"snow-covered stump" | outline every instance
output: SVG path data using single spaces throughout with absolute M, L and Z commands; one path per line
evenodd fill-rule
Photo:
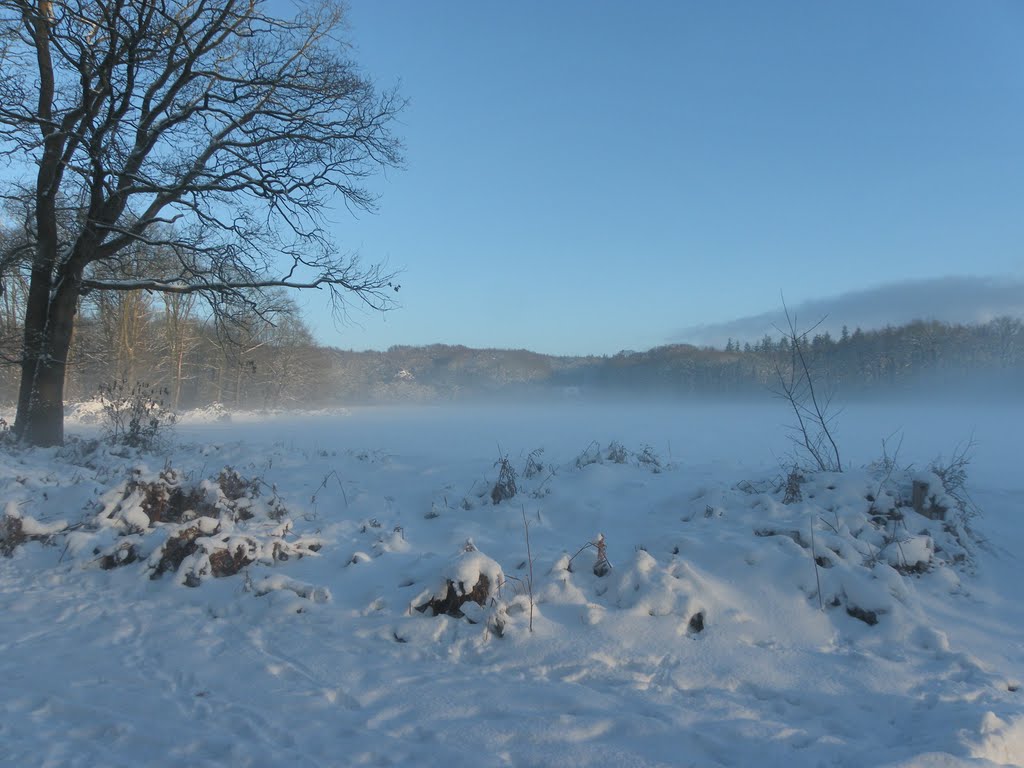
M 472 541 L 468 540 L 460 552 L 451 562 L 442 577 L 442 583 L 431 593 L 426 601 L 414 606 L 421 614 L 430 611 L 432 616 L 446 615 L 457 618 L 463 618 L 471 603 L 484 609 L 490 599 L 497 597 L 498 588 L 504 581 L 503 571 L 497 562 L 477 550 Z M 480 613 L 474 609 L 474 615 Z
M 484 574 L 479 574 L 476 583 L 471 589 L 467 589 L 466 582 L 461 582 L 456 583 L 450 580 L 446 580 L 443 595 L 436 595 L 416 609 L 422 613 L 431 610 L 434 617 L 443 614 L 461 619 L 465 614 L 461 609 L 467 603 L 471 602 L 483 607 L 491 594 L 492 586 L 490 579 Z

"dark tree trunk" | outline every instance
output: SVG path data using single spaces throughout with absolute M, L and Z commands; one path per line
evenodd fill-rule
M 20 440 L 36 446 L 50 446 L 63 444 L 63 401 L 67 355 L 70 347 L 78 297 L 77 281 L 66 279 L 62 280 L 51 301 L 48 274 L 39 275 L 39 281 L 45 284 L 44 290 L 37 287 L 37 277 L 34 273 L 26 315 L 24 354 L 16 420 L 14 430 Z
M 56 202 L 65 165 L 61 159 L 66 146 L 66 136 L 57 126 L 53 113 L 55 79 L 49 40 L 51 4 L 48 0 L 41 0 L 37 13 L 25 18 L 33 34 L 39 73 L 38 115 L 46 121 L 42 126 L 43 149 L 38 168 L 35 191 L 36 246 L 26 307 L 22 371 L 14 433 L 21 440 L 37 446 L 57 445 L 63 443 L 63 397 L 64 375 L 80 282 L 68 280 L 66 269 L 57 272 L 59 240 Z

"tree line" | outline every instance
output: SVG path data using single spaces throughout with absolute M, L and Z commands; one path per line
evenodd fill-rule
M 235 312 L 229 320 L 212 312 L 194 295 L 142 292 L 94 293 L 82 299 L 66 362 L 65 395 L 70 402 L 94 399 L 102 388 L 119 381 L 132 385 L 140 381 L 159 394 L 168 407 L 178 410 L 216 403 L 245 408 L 278 408 L 327 398 L 327 386 L 323 349 L 316 345 L 295 304 L 284 294 L 270 294 L 250 311 Z M 17 276 L 7 282 L 0 304 L 0 355 L 0 401 L 9 405 L 16 403 L 20 381 L 18 354 L 24 333 L 19 293 L 26 290 L 25 281 Z
M 982 324 L 950 324 L 937 321 L 916 321 L 903 325 L 867 330 L 844 328 L 837 339 L 827 332 L 803 335 L 800 342 L 811 367 L 822 384 L 848 396 L 876 393 L 920 392 L 928 388 L 951 391 L 977 383 L 1012 396 L 1024 394 L 1024 324 L 1019 318 L 1001 317 Z M 664 346 L 644 352 L 622 352 L 591 367 L 585 375 L 590 385 L 615 390 L 637 388 L 668 393 L 742 395 L 773 389 L 778 380 L 779 368 L 793 353 L 789 337 L 766 335 L 757 343 L 728 341 L 723 350 L 685 345 Z
M 638 394 L 671 397 L 757 397 L 771 394 L 793 350 L 788 337 L 781 335 L 750 343 L 728 342 L 725 349 L 678 344 L 662 346 L 641 352 L 625 351 L 609 356 L 555 357 L 522 350 L 473 349 L 460 346 L 393 347 L 383 352 L 330 352 L 332 386 L 340 402 L 410 401 L 453 401 L 502 396 L 614 397 Z M 1024 324 L 1020 319 L 1003 317 L 983 324 L 968 325 L 923 321 L 871 330 L 844 331 L 837 339 L 824 332 L 803 337 L 804 354 L 821 386 L 848 397 L 921 393 L 931 388 L 955 396 L 958 392 L 975 394 L 979 386 L 995 396 L 1020 397 L 1024 392 Z
M 458 401 L 507 396 L 595 396 L 638 393 L 672 396 L 754 396 L 770 392 L 778 381 L 778 367 L 793 351 L 785 335 L 749 343 L 728 342 L 724 349 L 677 344 L 606 356 L 550 356 L 524 350 L 476 349 L 455 345 L 395 346 L 385 351 L 346 351 L 317 344 L 294 303 L 284 293 L 268 294 L 261 305 L 226 321 L 191 295 L 126 292 L 94 294 L 83 298 L 68 359 L 66 390 L 70 400 L 89 400 L 112 381 L 145 382 L 162 391 L 168 407 L 184 409 L 219 403 L 229 407 L 256 409 L 378 403 Z M 918 392 L 932 381 L 950 388 L 979 383 L 1009 395 L 1024 393 L 1024 322 L 1004 316 L 983 324 L 966 325 L 919 321 L 897 327 L 805 336 L 804 351 L 820 382 L 844 395 Z M 0 298 L 0 348 L 8 364 L 0 366 L 0 402 L 16 403 L 19 381 L 16 354 L 23 330 L 18 292 L 26 290 L 24 280 L 14 279 Z

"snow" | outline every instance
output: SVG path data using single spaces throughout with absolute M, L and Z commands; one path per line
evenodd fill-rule
M 850 406 L 839 423 L 846 472 L 805 475 L 799 500 L 783 503 L 788 450 L 782 406 L 590 405 L 573 401 L 551 406 L 367 408 L 263 416 L 215 408 L 183 415 L 165 452 L 140 456 L 91 442 L 102 428 L 87 407 L 69 418 L 68 432 L 82 436 L 62 449 L 5 449 L 0 455 L 4 518 L 25 537 L 0 564 L 0 765 L 610 765 L 977 766 L 1024 765 L 1024 608 L 1019 599 L 1024 532 L 1020 522 L 1022 487 L 1010 423 L 1024 423 L 1024 409 L 938 411 L 927 406 Z M 914 479 L 939 480 L 925 468 L 973 432 L 977 446 L 968 472 L 971 497 L 984 514 L 968 521 L 929 519 L 908 507 Z M 463 603 L 460 617 L 419 609 L 449 592 L 468 595 L 487 576 L 485 604 Z M 498 455 L 506 455 L 518 474 L 516 497 L 492 505 Z M 196 543 L 174 570 L 152 579 L 174 538 L 185 536 Z M 881 438 L 904 429 L 898 471 L 880 468 Z M 173 515 L 153 513 L 154 487 L 181 494 Z M 603 534 L 611 571 L 596 575 L 596 540 Z

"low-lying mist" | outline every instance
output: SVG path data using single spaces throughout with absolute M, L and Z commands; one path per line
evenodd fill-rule
M 710 467 L 721 461 L 738 462 L 754 472 L 781 470 L 800 460 L 792 410 L 787 402 L 770 398 L 732 402 L 720 399 L 676 400 L 620 397 L 597 402 L 580 399 L 543 402 L 510 401 L 482 403 L 357 406 L 316 411 L 230 412 L 221 420 L 184 417 L 175 427 L 176 439 L 208 445 L 231 442 L 294 445 L 319 455 L 345 451 L 378 453 L 402 457 L 435 457 L 440 461 L 486 458 L 496 460 L 503 455 L 525 458 L 530 452 L 541 448 L 552 461 L 570 462 L 595 442 L 604 447 L 615 441 L 634 453 L 649 447 L 663 462 L 689 468 Z M 843 466 L 861 466 L 898 451 L 901 463 L 921 465 L 972 443 L 971 451 L 981 476 L 1001 476 L 1002 484 L 1017 471 L 1017 435 L 1007 425 L 1024 424 L 1024 403 L 963 402 L 955 406 L 933 401 L 902 401 L 851 402 L 833 401 L 830 406 L 831 429 L 839 447 Z

